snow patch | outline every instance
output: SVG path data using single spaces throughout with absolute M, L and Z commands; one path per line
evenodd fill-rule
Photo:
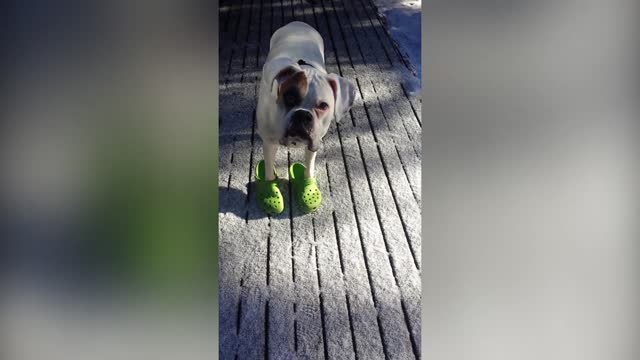
M 373 0 L 382 18 L 384 18 L 390 34 L 399 47 L 401 52 L 414 68 L 416 72 L 416 77 L 408 80 L 407 92 L 420 92 L 421 86 L 421 0 Z

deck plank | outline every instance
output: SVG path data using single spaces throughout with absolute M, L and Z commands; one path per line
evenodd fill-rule
M 266 304 L 268 297 L 266 281 L 268 256 L 268 218 L 262 217 L 255 201 L 251 201 L 251 195 L 255 193 L 255 185 L 252 181 L 252 177 L 255 160 L 260 154 L 260 149 L 256 146 L 255 121 L 255 114 L 253 111 L 248 126 L 252 135 L 247 139 L 243 139 L 239 149 L 249 149 L 249 151 L 241 151 L 242 155 L 238 155 L 239 163 L 233 167 L 238 170 L 240 178 L 238 186 L 244 185 L 247 190 L 245 222 L 250 236 L 235 241 L 246 241 L 247 251 L 253 256 L 247 257 L 243 271 L 243 285 L 241 293 L 240 329 L 239 334 L 238 359 L 256 359 L 262 357 L 266 348 Z M 249 97 L 253 99 L 253 106 L 247 108 L 254 111 L 257 98 L 257 71 L 258 41 L 259 27 L 262 7 L 260 0 L 251 0 L 249 11 L 248 31 L 244 35 L 241 31 L 239 41 L 244 40 L 243 81 L 253 85 Z M 245 339 L 252 339 L 252 341 L 241 341 Z M 257 220 L 249 222 L 249 218 Z
M 242 178 L 233 165 L 242 162 L 243 151 L 238 151 L 238 157 L 234 152 L 241 149 L 243 139 L 250 133 L 251 103 L 253 98 L 251 89 L 255 87 L 249 82 L 240 82 L 241 76 L 236 76 L 232 79 L 229 74 L 242 74 L 242 61 L 243 53 L 234 48 L 229 52 L 230 60 L 230 67 L 223 81 L 225 86 L 221 87 L 220 102 L 220 174 L 220 208 L 219 223 L 225 225 L 220 227 L 219 252 L 219 273 L 220 281 L 219 292 L 220 310 L 219 351 L 220 359 L 234 359 L 239 344 L 238 333 L 239 329 L 238 314 L 242 288 L 242 278 L 245 258 L 241 255 L 245 244 L 236 241 L 238 237 L 247 237 L 247 229 L 244 225 L 242 216 L 245 212 L 247 193 L 242 184 L 237 181 Z M 243 17 L 248 17 L 247 13 L 240 11 L 241 4 L 232 11 L 237 20 L 235 28 L 239 27 Z
M 364 102 L 366 116 L 356 115 L 357 107 L 354 113 L 357 132 L 357 136 L 345 136 L 343 143 L 347 145 L 349 153 L 361 155 L 361 161 L 351 161 L 353 169 L 350 173 L 350 177 L 358 179 L 365 184 L 369 183 L 370 191 L 356 191 L 358 213 L 362 218 L 360 222 L 370 225 L 361 230 L 362 238 L 370 243 L 369 247 L 378 251 L 371 250 L 367 257 L 371 263 L 378 266 L 376 273 L 382 278 L 375 282 L 380 282 L 380 293 L 385 294 L 385 299 L 376 300 L 378 304 L 391 304 L 381 316 L 386 316 L 381 328 L 389 334 L 384 338 L 389 352 L 401 358 L 413 356 L 413 352 L 419 353 L 416 343 L 419 343 L 419 332 L 415 331 L 410 335 L 405 333 L 406 321 L 410 324 L 409 328 L 419 330 L 419 320 L 413 317 L 407 318 L 399 309 L 403 311 L 409 306 L 411 313 L 419 313 L 419 276 L 417 269 L 405 266 L 420 262 L 412 256 L 408 241 L 398 242 L 391 238 L 397 233 L 398 215 L 396 211 L 388 211 L 380 214 L 375 204 L 393 204 L 385 198 L 374 199 L 385 194 L 373 189 L 384 189 L 384 181 L 369 181 L 364 165 L 380 170 L 382 165 L 372 144 L 377 144 L 382 155 L 386 154 L 397 163 L 390 148 L 394 140 L 389 131 L 382 108 L 378 102 L 371 80 L 375 78 L 372 73 L 370 76 L 358 76 L 357 80 Z M 351 27 L 355 15 L 348 2 L 336 2 L 337 14 L 343 14 L 340 18 L 347 43 L 351 49 L 359 49 L 351 54 L 353 65 L 359 75 L 374 71 L 382 71 L 382 68 L 375 65 L 367 66 L 367 63 L 378 60 L 380 56 L 372 51 L 373 47 L 360 40 L 366 37 L 362 27 Z M 397 281 L 398 273 L 410 279 L 409 284 Z M 419 257 L 419 248 L 413 253 Z M 369 155 L 368 160 L 364 158 L 365 153 Z M 363 143 L 367 151 L 362 150 Z M 389 256 L 385 263 L 384 256 Z M 382 284 L 387 284 L 385 291 Z
M 384 358 L 384 346 L 380 329 L 380 321 L 374 300 L 372 285 L 369 282 L 370 274 L 359 229 L 346 166 L 346 154 L 351 154 L 344 146 L 342 137 L 338 130 L 353 131 L 354 117 L 366 117 L 361 97 L 358 97 L 351 112 L 354 116 L 343 120 L 339 124 L 332 124 L 329 134 L 325 138 L 327 157 L 334 160 L 329 167 L 331 176 L 332 188 L 337 189 L 334 198 L 341 200 L 336 203 L 336 224 L 338 236 L 343 254 L 352 255 L 345 258 L 345 280 L 347 284 L 347 304 L 350 309 L 353 319 L 353 330 L 355 334 L 355 346 L 359 358 Z M 339 63 L 343 76 L 355 80 L 355 72 L 336 17 L 327 16 L 330 31 L 328 35 L 320 29 L 325 39 L 329 35 L 338 50 Z M 335 10 L 331 7 L 331 11 L 335 14 Z

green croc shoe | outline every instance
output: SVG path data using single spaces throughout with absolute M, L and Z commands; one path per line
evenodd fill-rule
M 296 199 L 299 206 L 306 214 L 314 211 L 320 207 L 322 199 L 320 191 L 317 186 L 315 178 L 305 178 L 305 166 L 300 163 L 293 163 L 289 169 L 289 179 L 292 185 L 293 195 Z
M 265 177 L 265 164 L 263 159 L 256 164 L 255 175 L 257 194 L 256 193 L 257 202 L 261 209 L 266 213 L 272 215 L 276 215 L 282 213 L 284 209 L 284 199 L 277 185 L 278 181 L 277 173 L 275 179 L 271 181 L 267 181 Z

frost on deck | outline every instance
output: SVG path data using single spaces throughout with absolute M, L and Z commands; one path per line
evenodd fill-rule
M 290 359 L 295 358 L 360 359 L 420 359 L 421 163 L 421 100 L 407 93 L 403 85 L 411 74 L 379 19 L 371 0 L 329 1 L 306 1 L 228 0 L 220 4 L 220 170 L 219 174 L 220 212 L 219 272 L 220 280 L 220 359 Z M 323 194 L 323 205 L 316 213 L 304 216 L 290 200 L 286 178 L 289 163 L 304 159 L 303 149 L 279 149 L 276 164 L 287 206 L 282 214 L 269 218 L 260 211 L 255 203 L 254 166 L 262 157 L 261 141 L 255 130 L 255 110 L 260 72 L 268 51 L 270 35 L 279 27 L 293 20 L 305 21 L 315 27 L 324 37 L 327 70 L 349 78 L 358 85 L 359 95 L 349 117 L 332 126 L 324 141 L 316 162 L 318 184 Z

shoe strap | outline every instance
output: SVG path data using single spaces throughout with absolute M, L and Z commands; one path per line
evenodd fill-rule
M 264 188 L 271 188 L 274 186 L 278 187 L 279 178 L 276 177 L 274 180 L 268 181 L 263 179 L 257 180 L 256 181 L 257 185 L 258 185 Z
M 306 187 L 310 185 L 316 185 L 316 178 L 314 177 L 310 178 L 305 178 L 301 181 L 303 186 Z

